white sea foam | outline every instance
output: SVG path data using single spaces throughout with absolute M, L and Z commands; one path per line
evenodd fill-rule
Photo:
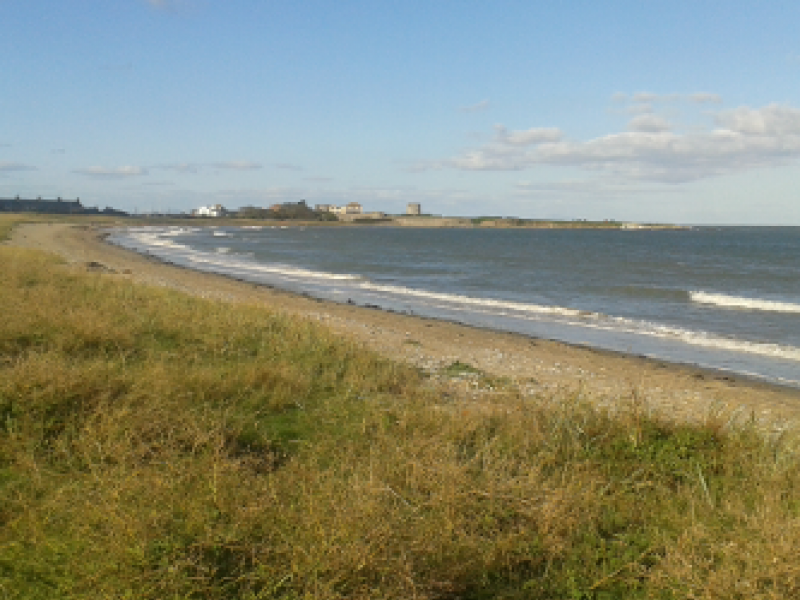
M 190 234 L 199 231 L 199 228 L 173 227 L 169 227 L 171 228 L 167 228 L 162 232 L 158 235 L 165 236 L 178 236 Z
M 582 318 L 596 318 L 602 316 L 597 313 L 593 313 L 564 307 L 549 306 L 486 298 L 479 298 L 453 294 L 434 292 L 399 286 L 384 285 L 365 282 L 360 287 L 365 290 L 418 298 L 424 300 L 430 300 L 441 301 L 458 305 L 514 311 L 525 313 L 550 314 Z
M 540 305 L 425 291 L 405 287 L 362 283 L 359 287 L 366 290 L 404 297 L 413 297 L 425 302 L 437 302 L 437 308 L 464 311 L 528 320 L 535 320 L 544 317 L 554 318 L 563 323 L 613 332 L 635 334 L 680 342 L 709 349 L 751 354 L 800 362 L 800 348 L 789 346 L 730 338 L 706 332 L 673 327 L 651 322 L 612 316 L 565 307 Z
M 152 248 L 167 248 L 171 250 L 184 249 L 189 250 L 188 246 L 176 242 L 171 239 L 162 235 L 143 232 L 132 234 L 130 237 L 141 245 Z
M 294 279 L 317 280 L 344 281 L 350 280 L 355 281 L 364 279 L 359 275 L 331 273 L 314 271 L 301 268 L 278 264 L 267 264 L 259 263 L 241 256 L 237 258 L 229 256 L 196 251 L 183 257 L 188 261 L 198 266 L 203 265 L 208 269 L 221 272 L 226 272 L 235 270 L 238 274 L 255 276 L 262 275 L 272 275 Z
M 773 301 L 769 300 L 754 298 L 731 296 L 723 294 L 711 293 L 700 291 L 692 291 L 689 294 L 692 301 L 703 304 L 713 305 L 725 308 L 786 313 L 800 313 L 800 304 L 794 303 Z
M 632 333 L 638 333 L 710 349 L 750 354 L 793 361 L 800 361 L 800 348 L 784 345 L 731 338 L 703 331 L 696 331 L 644 321 L 639 321 L 618 317 L 608 317 L 608 321 L 614 323 L 614 329 Z M 605 328 L 601 324 L 598 328 Z

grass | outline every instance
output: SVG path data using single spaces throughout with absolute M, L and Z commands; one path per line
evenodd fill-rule
M 448 375 L 453 376 L 485 376 L 484 372 L 468 364 L 456 361 L 444 367 L 443 372 Z
M 509 598 L 790 598 L 800 596 L 800 475 L 795 434 L 768 437 L 752 423 L 734 423 L 712 415 L 703 425 L 680 424 L 653 417 L 634 399 L 611 414 L 578 397 L 521 398 L 511 386 L 478 402 L 454 399 L 410 368 L 380 358 L 314 324 L 256 307 L 234 306 L 131 284 L 112 275 L 75 273 L 50 255 L 2 246 L 0 253 L 0 516 L 0 597 L 9 598 Z M 455 364 L 453 372 L 471 372 L 467 365 Z

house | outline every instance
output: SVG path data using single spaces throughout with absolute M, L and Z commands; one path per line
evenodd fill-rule
M 351 202 L 346 205 L 339 207 L 338 206 L 330 205 L 328 209 L 330 213 L 331 212 L 337 215 L 359 215 L 363 213 L 362 205 L 356 202 Z
M 222 217 L 226 215 L 228 211 L 220 204 L 215 205 L 203 206 L 196 209 L 192 211 L 192 216 L 201 217 Z

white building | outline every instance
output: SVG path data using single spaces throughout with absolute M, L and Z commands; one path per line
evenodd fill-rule
M 227 210 L 220 204 L 215 205 L 203 206 L 196 209 L 192 212 L 193 216 L 204 217 L 222 217 L 227 214 Z
M 358 215 L 363 213 L 362 205 L 356 202 L 351 202 L 346 205 L 340 207 L 331 205 L 328 210 L 333 214 L 342 215 Z

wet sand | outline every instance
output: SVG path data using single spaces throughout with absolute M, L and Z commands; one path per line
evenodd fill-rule
M 323 301 L 217 275 L 203 273 L 163 263 L 104 242 L 102 232 L 94 228 L 61 224 L 27 224 L 16 227 L 9 244 L 37 248 L 58 254 L 66 260 L 69 268 L 94 271 L 110 277 L 124 277 L 140 283 L 173 288 L 198 296 L 226 301 L 260 304 L 277 311 L 299 315 L 322 322 L 335 331 L 387 357 L 411 363 L 435 375 L 454 362 L 467 364 L 488 374 L 511 381 L 525 394 L 553 393 L 576 394 L 603 405 L 628 404 L 634 398 L 652 410 L 676 419 L 705 420 L 710 416 L 735 414 L 740 418 L 754 417 L 761 422 L 780 427 L 800 417 L 800 390 L 760 382 L 735 375 L 629 355 L 369 308 Z M 466 391 L 477 382 L 466 377 L 462 383 Z

